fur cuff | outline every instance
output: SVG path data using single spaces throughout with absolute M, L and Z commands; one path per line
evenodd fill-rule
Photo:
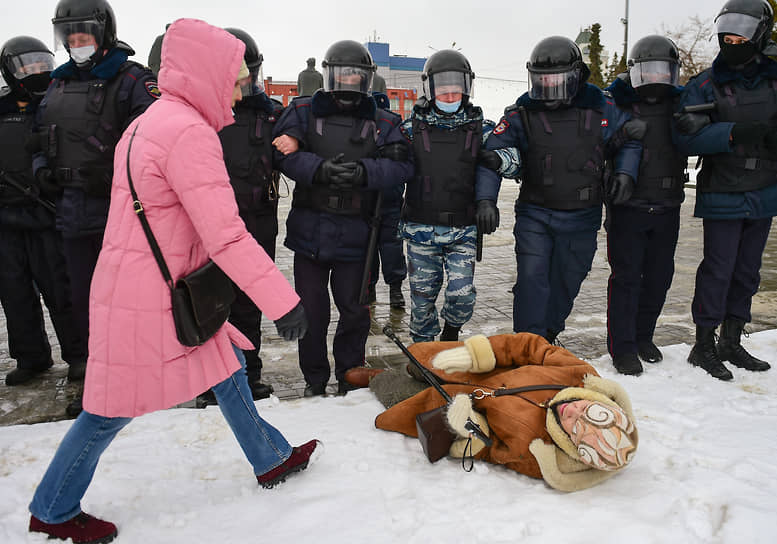
M 572 459 L 555 446 L 551 444 L 545 444 L 542 439 L 536 438 L 530 444 L 529 449 L 538 462 L 543 478 L 547 484 L 555 489 L 566 492 L 573 492 L 592 487 L 612 477 L 616 472 L 597 470 Z
M 487 337 L 483 334 L 472 336 L 463 342 L 468 351 L 472 361 L 472 367 L 470 371 L 474 373 L 484 373 L 492 371 L 495 368 L 496 362 L 495 354 Z

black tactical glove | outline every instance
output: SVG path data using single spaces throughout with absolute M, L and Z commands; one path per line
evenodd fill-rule
M 335 158 L 324 160 L 316 171 L 313 178 L 313 183 L 318 184 L 323 184 L 327 185 L 331 183 L 332 178 L 347 171 L 342 166 L 343 154 L 338 154 Z
M 304 309 L 300 302 L 295 307 L 286 314 L 274 322 L 279 335 L 287 341 L 291 341 L 304 338 L 308 327 L 308 323 Z
M 618 205 L 624 203 L 630 199 L 634 190 L 634 181 L 630 176 L 624 173 L 617 173 L 612 176 L 610 180 L 610 185 L 607 192 L 607 197 L 611 204 Z
M 57 184 L 54 178 L 53 173 L 48 167 L 40 167 L 35 174 L 35 179 L 41 193 L 50 197 L 55 197 L 60 195 L 63 191 L 62 187 Z
M 388 144 L 380 148 L 379 153 L 380 157 L 389 159 L 400 162 L 406 162 L 409 157 L 408 146 L 402 142 L 396 142 L 391 144 Z
M 502 160 L 499 154 L 494 151 L 490 150 L 480 149 L 477 156 L 477 161 L 479 165 L 494 171 L 498 171 L 502 164 Z
M 330 187 L 342 190 L 349 190 L 355 188 L 360 188 L 366 186 L 367 178 L 366 170 L 360 161 L 352 161 L 338 164 L 342 171 L 334 175 L 330 180 Z
M 477 228 L 480 233 L 489 234 L 495 232 L 499 225 L 499 212 L 493 200 L 481 200 L 477 202 L 477 207 L 475 217 Z
M 674 113 L 675 125 L 678 131 L 684 134 L 695 134 L 711 123 L 710 117 L 706 114 L 698 113 Z
M 746 123 L 736 123 L 731 130 L 731 137 L 733 145 L 740 145 L 749 146 L 758 144 L 764 141 L 764 138 L 769 131 L 769 127 L 763 123 L 755 122 L 750 122 Z
M 647 132 L 648 126 L 646 122 L 640 119 L 631 119 L 623 124 L 621 129 L 626 140 L 642 140 Z

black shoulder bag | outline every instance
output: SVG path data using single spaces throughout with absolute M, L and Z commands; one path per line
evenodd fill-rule
M 150 247 L 164 279 L 171 291 L 172 311 L 178 340 L 184 346 L 199 346 L 213 336 L 229 318 L 231 304 L 235 299 L 235 293 L 230 278 L 211 260 L 196 270 L 174 282 L 147 219 L 134 187 L 130 169 L 130 158 L 131 146 L 137 130 L 136 126 L 129 143 L 127 157 L 127 175 L 130 189 L 133 199 L 133 208 L 141 223 Z

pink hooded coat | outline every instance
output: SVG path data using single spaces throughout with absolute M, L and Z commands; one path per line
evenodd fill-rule
M 87 412 L 108 417 L 136 416 L 184 402 L 231 376 L 240 366 L 230 344 L 249 349 L 252 344 L 228 322 L 210 340 L 198 347 L 185 347 L 177 341 L 171 310 L 171 297 L 133 207 L 127 179 L 127 155 L 129 139 L 137 126 L 129 160 L 134 186 L 174 280 L 193 271 L 211 259 L 233 279 L 271 321 L 283 316 L 299 302 L 299 297 L 262 248 L 252 239 L 239 215 L 216 131 L 233 122 L 231 98 L 244 53 L 243 43 L 225 31 L 198 20 L 182 19 L 173 24 L 165 34 L 159 83 L 162 96 L 128 127 L 116 148 L 111 204 L 102 248 L 91 285 L 89 354 L 83 403 Z

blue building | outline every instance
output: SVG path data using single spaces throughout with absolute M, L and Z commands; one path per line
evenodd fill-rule
M 412 106 L 421 92 L 421 76 L 426 58 L 411 57 L 404 55 L 390 55 L 390 44 L 378 42 L 368 42 L 364 44 L 368 49 L 377 67 L 377 72 L 385 79 L 391 104 L 391 110 L 405 117 L 410 113 Z

